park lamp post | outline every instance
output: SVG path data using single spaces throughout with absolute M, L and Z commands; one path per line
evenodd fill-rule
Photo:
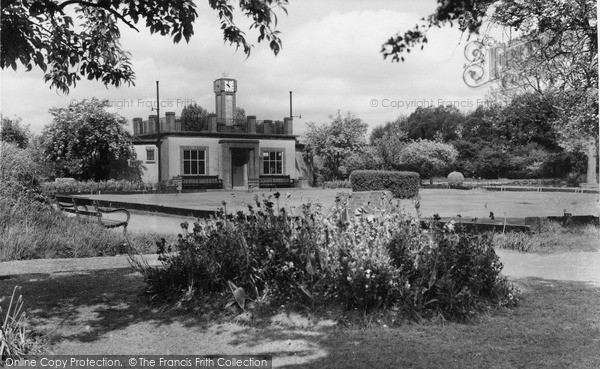
M 161 138 L 160 115 L 160 110 L 159 87 L 159 81 L 156 81 L 156 97 L 157 105 L 156 109 L 157 115 L 157 125 L 156 129 L 157 135 L 157 140 L 156 144 L 157 148 L 158 179 L 158 184 L 160 189 L 162 181 L 162 170 L 161 165 L 162 167 L 161 152 Z

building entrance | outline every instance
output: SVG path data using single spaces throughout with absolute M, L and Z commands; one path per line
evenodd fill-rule
M 245 187 L 247 184 L 248 155 L 248 149 L 235 149 L 231 148 L 232 172 L 232 187 Z

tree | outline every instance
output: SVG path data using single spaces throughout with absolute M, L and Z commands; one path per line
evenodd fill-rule
M 236 107 L 235 111 L 234 112 L 234 120 L 246 120 L 246 114 L 245 109 L 244 109 L 240 107 Z
M 485 145 L 478 153 L 475 163 L 474 172 L 484 178 L 499 178 L 511 169 L 510 157 L 509 157 L 507 148 L 499 145 Z
M 491 18 L 492 22 L 520 32 L 520 36 L 513 41 L 527 46 L 524 57 L 507 58 L 501 70 L 502 93 L 511 99 L 526 92 L 535 92 L 544 103 L 554 109 L 554 117 L 550 121 L 558 132 L 562 146 L 571 149 L 588 143 L 589 137 L 598 137 L 598 47 L 596 1 L 590 0 L 574 0 L 570 1 L 552 0 L 520 2 L 510 2 L 505 0 L 501 6 L 497 6 Z
M 22 126 L 22 118 L 17 118 L 13 119 L 2 117 L 1 123 L 0 140 L 6 142 L 13 143 L 18 147 L 22 149 L 27 147 L 30 139 L 31 133 L 28 126 Z
M 66 108 L 53 108 L 49 110 L 53 118 L 53 122 L 46 126 L 42 132 L 43 144 L 43 153 L 45 161 L 53 164 L 55 176 L 72 177 L 82 180 L 100 180 L 130 178 L 139 178 L 140 170 L 140 163 L 136 158 L 132 143 L 132 135 L 126 130 L 127 120 L 115 113 L 110 113 L 105 110 L 109 105 L 108 100 L 99 100 L 95 98 L 72 103 Z
M 317 156 L 320 160 L 322 166 L 320 170 L 323 180 L 335 180 L 348 179 L 349 173 L 344 165 L 346 160 L 353 154 L 359 154 L 363 152 L 366 146 L 366 136 L 368 125 L 352 113 L 348 112 L 346 116 L 342 116 L 339 110 L 335 116 L 330 116 L 331 123 L 318 126 L 313 122 L 308 124 L 308 130 L 306 134 L 306 146 L 305 150 L 311 164 L 316 162 L 313 157 Z
M 507 105 L 502 108 L 501 112 L 495 119 L 496 130 L 497 135 L 514 146 L 523 146 L 532 143 L 536 143 L 550 151 L 555 151 L 559 150 L 557 133 L 552 123 L 558 119 L 556 109 L 549 101 L 539 94 L 529 92 L 514 97 Z
M 199 105 L 194 102 L 191 104 L 187 105 L 182 109 L 181 118 L 181 122 L 183 130 L 192 131 L 201 131 L 207 127 L 208 119 L 208 111 Z
M 407 141 L 407 134 L 406 129 L 407 121 L 407 117 L 400 115 L 395 121 L 387 122 L 385 124 L 375 127 L 371 132 L 370 136 L 369 141 L 371 145 L 376 145 L 377 142 L 384 138 L 395 137 L 402 141 Z
M 471 142 L 486 141 L 490 142 L 497 139 L 496 125 L 501 109 L 500 105 L 494 104 L 488 106 L 480 105 L 473 111 L 466 115 L 459 131 L 459 135 L 462 140 L 473 141 Z
M 135 77 L 130 61 L 130 54 L 121 48 L 119 23 L 138 31 L 137 24 L 142 23 L 152 32 L 171 37 L 176 44 L 185 39 L 187 43 L 194 33 L 193 24 L 197 17 L 196 6 L 193 0 L 154 0 L 144 1 L 126 0 L 3 0 L 1 12 L 1 42 L 0 67 L 17 69 L 17 63 L 22 64 L 29 71 L 35 67 L 43 70 L 45 82 L 50 82 L 50 86 L 66 94 L 82 77 L 98 80 L 107 85 L 133 84 Z M 249 56 L 252 48 L 247 35 L 234 22 L 234 13 L 239 12 L 251 20 L 250 29 L 258 32 L 258 42 L 267 42 L 276 56 L 282 45 L 277 29 L 277 17 L 275 10 L 279 8 L 286 12 L 287 0 L 257 0 L 253 1 L 235 0 L 209 0 L 210 7 L 216 11 L 220 20 L 224 41 L 243 49 L 244 53 Z
M 447 25 L 453 26 L 457 22 L 459 30 L 473 34 L 477 34 L 482 25 L 489 7 L 496 0 L 473 0 L 469 1 L 459 0 L 438 0 L 438 6 L 434 12 L 428 16 L 421 19 L 421 23 L 416 25 L 413 29 L 395 35 L 389 38 L 382 46 L 381 52 L 385 58 L 391 56 L 393 61 L 397 62 L 405 60 L 404 56 L 414 48 L 420 46 L 421 50 L 428 41 L 426 34 L 428 30 L 434 27 L 440 28 Z M 511 0 L 500 0 L 503 1 L 513 1 Z
M 471 35 L 478 34 L 485 21 L 503 28 L 507 34 L 516 35 L 513 44 L 526 45 L 520 49 L 526 52 L 526 57 L 506 57 L 501 68 L 501 81 L 506 88 L 505 93 L 516 89 L 518 94 L 531 89 L 551 100 L 559 115 L 554 123 L 563 138 L 563 147 L 580 143 L 598 135 L 598 42 L 596 0 L 535 0 L 529 1 L 507 0 L 446 0 L 440 1 L 434 13 L 425 18 L 412 29 L 392 37 L 383 44 L 381 51 L 385 58 L 390 57 L 394 61 L 404 61 L 404 56 L 414 48 L 427 43 L 427 31 L 433 27 L 440 27 L 457 23 L 460 30 Z M 512 51 L 520 52 L 516 46 Z
M 460 112 L 456 107 L 440 105 L 436 107 L 418 107 L 408 118 L 405 124 L 405 128 L 408 138 L 414 140 L 420 139 L 431 140 L 439 140 L 443 142 L 447 142 L 458 138 L 458 132 L 464 118 Z

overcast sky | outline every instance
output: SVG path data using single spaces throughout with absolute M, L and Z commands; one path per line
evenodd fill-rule
M 297 134 L 303 133 L 308 122 L 329 122 L 328 116 L 340 110 L 344 113 L 350 111 L 368 123 L 371 128 L 412 112 L 418 104 L 454 104 L 466 111 L 472 110 L 485 99 L 487 89 L 473 89 L 466 86 L 462 78 L 465 59 L 463 52 L 466 40 L 456 28 L 433 29 L 428 36 L 429 41 L 424 50 L 411 53 L 404 64 L 383 60 L 380 50 L 382 43 L 398 31 L 404 31 L 414 26 L 418 20 L 434 11 L 436 0 L 383 0 L 377 1 L 343 0 L 290 0 L 289 15 L 279 14 L 279 28 L 282 32 L 283 50 L 275 57 L 268 46 L 256 43 L 251 56 L 247 59 L 243 52 L 223 43 L 216 14 L 205 1 L 198 2 L 198 18 L 195 24 L 195 34 L 189 44 L 183 42 L 175 46 L 169 38 L 149 34 L 145 29 L 138 33 L 122 25 L 122 47 L 131 52 L 136 79 L 134 87 L 106 87 L 98 82 L 80 81 L 67 96 L 61 95 L 44 83 L 41 72 L 2 70 L 1 90 L 2 114 L 6 117 L 20 116 L 38 134 L 51 119 L 48 110 L 52 107 L 67 107 L 70 101 L 95 97 L 109 100 L 115 105 L 112 109 L 129 120 L 138 116 L 146 119 L 151 112 L 149 106 L 156 98 L 156 80 L 160 81 L 161 112 L 174 111 L 178 116 L 185 104 L 194 101 L 210 111 L 215 111 L 212 82 L 224 74 L 238 81 L 237 105 L 259 119 L 281 120 L 289 114 L 289 90 L 294 92 L 294 115 L 302 115 L 302 119 L 295 119 L 294 129 Z

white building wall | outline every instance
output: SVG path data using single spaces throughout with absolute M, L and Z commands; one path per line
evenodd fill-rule
M 221 170 L 222 162 L 222 146 L 218 143 L 223 138 L 215 137 L 166 137 L 161 144 L 162 156 L 162 174 L 163 180 L 167 180 L 177 176 L 181 175 L 181 147 L 206 147 L 208 150 L 208 162 L 207 175 L 215 175 L 222 176 Z M 266 149 L 280 149 L 284 151 L 284 174 L 289 174 L 291 178 L 296 179 L 301 175 L 296 169 L 295 140 L 259 139 L 259 150 Z M 146 168 L 142 177 L 143 182 L 150 183 L 158 183 L 158 148 L 154 145 L 139 144 L 134 146 L 138 158 Z M 155 162 L 149 162 L 146 159 L 146 148 L 153 148 L 155 151 Z M 262 171 L 261 167 L 258 171 Z
M 138 145 L 134 145 L 134 149 L 138 160 L 140 160 L 145 168 L 142 172 L 142 182 L 147 183 L 158 183 L 158 148 L 154 145 L 140 144 Z M 154 150 L 154 161 L 147 161 L 147 152 L 148 148 Z

